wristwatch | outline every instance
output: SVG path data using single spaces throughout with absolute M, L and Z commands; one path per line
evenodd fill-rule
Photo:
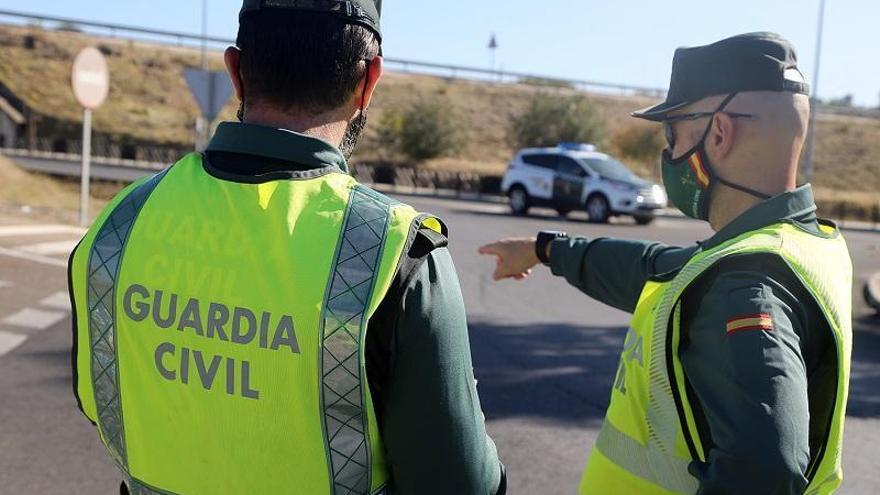
M 569 236 L 566 232 L 554 231 L 542 231 L 538 233 L 535 247 L 537 258 L 544 264 L 549 266 L 550 262 L 549 258 L 547 255 L 547 247 L 553 240 L 561 238 L 568 238 Z

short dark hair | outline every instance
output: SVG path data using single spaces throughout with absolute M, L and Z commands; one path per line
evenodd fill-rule
M 312 113 L 319 113 L 339 107 L 346 103 L 366 73 L 366 64 L 361 62 L 376 57 L 379 50 L 379 40 L 373 32 L 362 26 L 347 23 L 333 14 L 280 10 L 266 10 L 247 14 L 241 19 L 236 45 L 241 50 L 240 69 L 247 104 L 258 101 L 279 106 L 286 111 L 295 110 Z

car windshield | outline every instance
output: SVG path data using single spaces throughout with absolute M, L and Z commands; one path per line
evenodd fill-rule
M 604 178 L 622 180 L 629 180 L 637 178 L 625 165 L 611 158 L 602 159 L 596 158 L 580 158 L 580 160 L 587 164 L 591 169 Z

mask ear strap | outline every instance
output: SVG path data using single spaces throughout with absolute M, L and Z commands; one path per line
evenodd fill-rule
M 715 115 L 719 113 L 724 111 L 728 104 L 736 97 L 738 93 L 731 93 L 726 97 L 712 114 L 709 122 L 706 128 L 702 137 L 701 141 L 705 141 L 708 135 L 711 130 L 714 123 L 714 119 Z
M 372 60 L 366 60 L 366 72 L 364 78 L 364 86 L 362 92 L 362 99 L 360 107 L 360 111 L 362 114 L 365 110 L 366 91 L 369 83 L 369 79 Z
M 237 113 L 237 117 L 239 121 L 243 124 L 245 115 L 245 105 L 246 107 L 245 96 L 246 94 L 244 84 L 244 79 L 242 75 L 240 64 L 239 65 L 238 72 L 241 89 L 241 104 L 239 109 Z
M 764 200 L 770 199 L 772 196 L 766 194 L 744 186 L 728 181 L 721 177 L 716 175 L 716 180 L 720 183 L 726 186 Z

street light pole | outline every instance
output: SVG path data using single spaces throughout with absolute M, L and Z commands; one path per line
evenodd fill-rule
M 806 182 L 810 182 L 813 178 L 814 168 L 815 128 L 815 123 L 817 111 L 818 101 L 817 93 L 820 69 L 821 53 L 824 23 L 825 4 L 825 0 L 820 0 L 815 58 L 814 73 L 813 81 L 811 91 L 811 110 L 809 122 L 805 159 L 803 174 Z
M 201 69 L 206 72 L 208 68 L 207 57 L 207 0 L 202 0 L 202 27 L 201 60 Z M 210 124 L 206 120 L 203 116 L 199 115 L 196 122 L 196 151 L 203 151 L 206 146 L 209 131 L 208 128 Z

